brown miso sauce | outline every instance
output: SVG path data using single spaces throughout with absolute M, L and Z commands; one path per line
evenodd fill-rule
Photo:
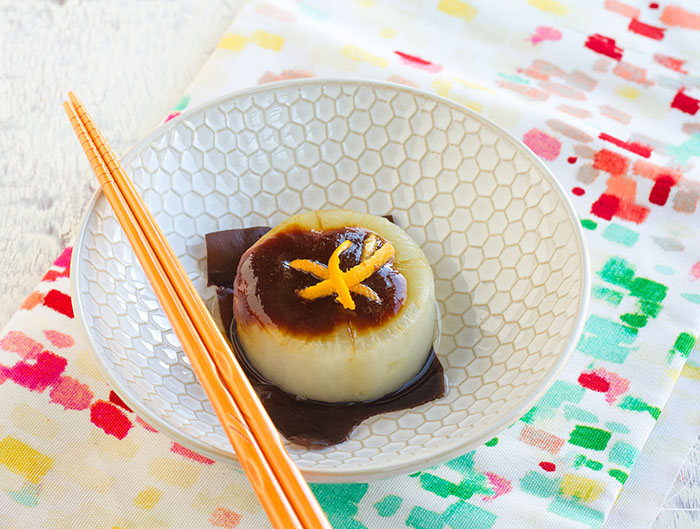
M 289 263 L 297 259 L 303 259 L 325 265 L 336 248 L 345 240 L 351 241 L 351 246 L 340 255 L 340 269 L 346 271 L 360 263 L 364 240 L 372 232 L 360 227 L 348 227 L 320 232 L 299 228 L 291 228 L 267 238 L 251 248 L 241 257 L 234 285 L 234 311 L 236 317 L 267 322 L 297 335 L 316 336 L 329 333 L 339 326 L 348 327 L 360 332 L 381 326 L 399 312 L 406 299 L 407 289 L 405 277 L 393 267 L 393 261 L 382 267 L 362 282 L 379 296 L 380 301 L 376 302 L 357 294 L 351 294 L 356 306 L 354 310 L 345 309 L 332 295 L 310 300 L 302 299 L 297 292 L 322 281 L 314 275 L 290 267 Z M 242 318 L 241 323 L 248 322 Z

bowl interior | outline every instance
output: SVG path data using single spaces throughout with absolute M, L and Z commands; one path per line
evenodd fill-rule
M 450 390 L 444 398 L 417 408 L 374 417 L 361 424 L 346 443 L 318 450 L 289 445 L 289 452 L 308 478 L 321 480 L 362 479 L 410 471 L 458 454 L 487 440 L 521 416 L 550 382 L 570 353 L 580 330 L 588 275 L 579 224 L 566 198 L 544 166 L 520 143 L 487 120 L 448 101 L 412 90 L 381 83 L 317 80 L 266 86 L 219 100 L 182 116 L 145 139 L 126 158 L 124 163 L 199 292 L 209 300 L 213 294 L 206 287 L 204 234 L 220 229 L 276 224 L 302 210 L 342 207 L 380 215 L 389 213 L 419 243 L 433 267 L 440 315 L 439 356 L 446 369 Z M 78 309 L 104 375 L 143 418 L 189 447 L 215 458 L 235 462 L 234 454 L 105 197 L 99 194 L 86 218 L 78 247 L 74 278 Z

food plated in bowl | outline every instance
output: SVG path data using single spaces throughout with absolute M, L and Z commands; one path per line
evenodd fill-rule
M 436 319 L 433 273 L 419 246 L 404 231 L 385 218 L 346 210 L 319 210 L 296 214 L 252 243 L 237 229 L 207 235 L 210 283 L 217 284 L 222 327 L 236 345 L 239 358 L 255 381 L 259 396 L 283 435 L 292 441 L 310 446 L 335 444 L 344 441 L 360 421 L 379 412 L 394 411 L 422 404 L 444 395 L 443 369 L 432 348 Z
M 123 162 L 198 290 L 210 301 L 216 294 L 207 287 L 205 234 L 224 230 L 281 225 L 290 217 L 308 210 L 343 209 L 375 215 L 392 214 L 396 223 L 421 249 L 432 269 L 437 310 L 434 352 L 444 367 L 448 385 L 446 396 L 409 409 L 380 413 L 361 422 L 346 441 L 319 449 L 289 442 L 287 450 L 308 479 L 320 481 L 365 480 L 413 471 L 461 454 L 496 435 L 526 412 L 553 381 L 580 336 L 588 292 L 589 270 L 579 222 L 569 202 L 551 173 L 525 146 L 485 118 L 445 99 L 397 85 L 359 81 L 306 80 L 263 86 L 223 98 L 177 117 L 136 146 Z M 235 458 L 106 201 L 98 194 L 88 210 L 74 255 L 72 276 L 76 314 L 86 329 L 99 368 L 119 394 L 148 423 L 201 454 L 235 464 Z

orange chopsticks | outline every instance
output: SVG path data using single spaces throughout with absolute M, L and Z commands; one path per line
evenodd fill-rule
M 73 93 L 69 92 L 70 103 L 64 101 L 64 109 L 108 200 L 114 211 L 166 314 L 238 457 L 274 527 L 278 529 L 332 529 L 307 484 L 282 445 L 280 437 L 237 361 L 227 341 L 219 330 L 173 251 L 131 181 L 84 106 Z

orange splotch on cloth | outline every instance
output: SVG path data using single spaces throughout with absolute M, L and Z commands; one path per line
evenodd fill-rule
M 632 167 L 632 172 L 637 175 L 656 181 L 659 177 L 664 176 L 672 178 L 675 184 L 681 181 L 681 173 L 674 168 L 664 167 L 645 160 L 637 160 Z
M 218 507 L 211 515 L 209 519 L 210 524 L 216 527 L 221 527 L 227 529 L 235 529 L 239 524 L 241 519 L 241 515 L 224 507 Z
M 65 409 L 78 410 L 83 410 L 89 407 L 94 395 L 88 386 L 69 376 L 61 376 L 50 392 L 50 401 L 54 403 L 61 404 Z
M 16 353 L 24 359 L 34 358 L 43 351 L 43 346 L 38 342 L 20 331 L 9 331 L 0 341 L 0 348 L 6 351 Z
M 75 341 L 72 336 L 55 330 L 44 330 L 43 332 L 52 345 L 59 348 L 65 348 L 74 345 Z
M 664 8 L 660 18 L 661 22 L 669 26 L 679 27 L 689 29 L 700 30 L 700 14 L 694 13 L 676 5 L 669 5 Z
M 408 79 L 398 75 L 393 74 L 389 76 L 388 76 L 386 80 L 390 82 L 406 85 L 407 86 L 418 87 L 418 84 L 417 84 L 412 81 Z
M 641 13 L 640 9 L 631 5 L 624 3 L 618 0 L 605 0 L 604 7 L 608 10 L 630 18 L 638 18 Z
M 522 431 L 519 440 L 529 445 L 537 447 L 555 454 L 559 453 L 559 452 L 566 442 L 565 439 L 558 437 L 542 429 L 536 429 L 526 424 Z
M 605 171 L 613 175 L 619 175 L 626 174 L 628 170 L 630 162 L 629 158 L 606 149 L 601 149 L 595 153 L 593 167 L 596 169 Z
M 616 216 L 622 219 L 640 223 L 645 220 L 649 213 L 650 209 L 636 203 L 636 198 L 637 182 L 632 178 L 621 176 L 611 176 L 607 182 L 607 194 L 615 196 L 620 199 L 620 204 Z
M 606 220 L 610 220 L 615 216 L 624 220 L 628 220 L 639 224 L 645 220 L 650 212 L 649 208 L 636 203 L 636 180 L 627 176 L 630 165 L 630 158 L 606 149 L 601 149 L 595 153 L 593 168 L 608 172 L 610 176 L 607 181 L 607 190 L 591 205 L 591 212 L 595 215 Z
M 654 61 L 659 64 L 674 71 L 685 74 L 689 72 L 683 69 L 683 65 L 686 61 L 675 58 L 664 54 L 656 53 L 654 56 Z
M 51 468 L 54 460 L 28 445 L 11 436 L 6 436 L 0 442 L 0 464 L 6 466 L 10 471 L 23 477 L 32 483 L 38 483 Z
M 63 270 L 59 270 L 51 269 L 43 276 L 42 281 L 47 282 L 53 282 L 60 278 L 69 276 L 69 268 L 64 268 Z
M 34 291 L 28 296 L 22 304 L 20 308 L 24 310 L 31 310 L 42 302 L 44 297 L 44 294 L 38 291 Z
M 282 70 L 278 75 L 270 71 L 266 71 L 258 80 L 258 84 L 262 84 L 291 79 L 310 78 L 315 76 L 309 71 L 289 69 L 287 70 Z
M 646 69 L 632 64 L 625 61 L 619 61 L 614 67 L 612 71 L 616 75 L 628 81 L 636 83 L 646 87 L 652 86 L 655 83 L 646 77 Z

